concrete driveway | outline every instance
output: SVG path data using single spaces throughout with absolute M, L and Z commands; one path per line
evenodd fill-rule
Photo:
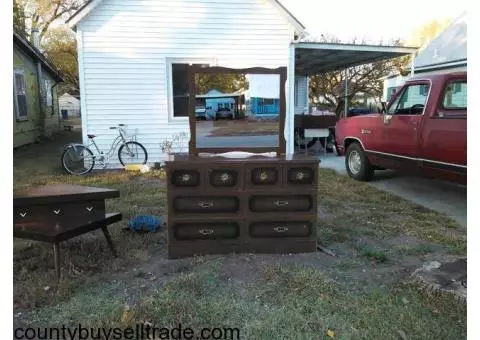
M 392 193 L 430 209 L 435 211 L 442 212 L 454 219 L 463 227 L 467 228 L 467 190 L 466 186 L 456 184 L 437 180 L 402 175 L 391 171 L 388 170 L 384 171 L 376 171 L 373 180 L 369 184 L 375 187 Z M 321 163 L 320 167 L 333 169 L 342 174 L 347 175 L 345 168 L 345 158 L 334 155 L 320 156 Z

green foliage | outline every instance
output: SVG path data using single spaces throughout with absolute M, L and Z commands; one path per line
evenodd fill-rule
M 248 89 L 248 82 L 244 74 L 203 74 L 197 76 L 196 82 L 197 86 L 197 94 L 204 94 L 208 92 L 213 89 L 226 93 L 230 93 L 238 91 L 243 89 L 244 90 Z
M 60 71 L 65 82 L 61 84 L 61 92 L 77 93 L 79 87 L 78 72 L 77 47 L 74 33 L 66 26 L 64 25 L 50 29 L 45 36 L 42 45 L 44 52 Z

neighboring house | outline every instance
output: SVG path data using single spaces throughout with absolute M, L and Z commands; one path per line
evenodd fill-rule
M 169 140 L 179 133 L 190 133 L 188 115 L 188 65 L 203 64 L 233 68 L 263 67 L 268 68 L 286 67 L 287 71 L 285 136 L 287 153 L 294 153 L 294 112 L 302 113 L 308 104 L 307 76 L 314 74 L 372 61 L 382 57 L 388 58 L 413 53 L 412 49 L 398 47 L 327 44 L 300 40 L 306 35 L 305 27 L 277 0 L 246 0 L 238 2 L 223 0 L 190 0 L 178 1 L 156 0 L 143 1 L 123 0 L 90 0 L 68 20 L 69 26 L 76 30 L 78 53 L 82 119 L 83 142 L 87 142 L 87 134 L 96 134 L 99 148 L 108 148 L 115 133 L 108 128 L 121 122 L 138 131 L 137 139 L 148 148 L 149 162 L 163 161 L 166 157 L 160 145 L 164 140 Z M 183 151 L 188 144 L 188 138 L 184 142 Z
M 65 93 L 59 97 L 59 101 L 60 115 L 61 119 L 66 120 L 70 119 L 71 118 L 78 118 L 81 116 L 80 113 L 80 99 L 79 99 L 72 95 L 68 93 Z
M 219 110 L 217 109 L 224 108 L 235 109 L 236 100 L 234 99 L 239 97 L 242 93 L 224 93 L 215 89 L 213 89 L 202 95 L 197 95 L 196 98 L 202 98 L 205 102 L 205 106 L 207 110 L 211 110 L 215 112 Z
M 51 62 L 41 53 L 41 51 L 29 42 L 22 36 L 14 31 L 13 36 L 13 89 L 14 101 L 13 112 L 14 116 L 13 125 L 13 142 L 14 148 L 35 142 L 42 137 L 48 137 L 59 130 L 59 126 L 57 84 L 62 81 L 58 72 Z
M 249 74 L 246 77 L 249 84 L 249 88 L 245 93 L 245 97 L 247 105 L 247 115 L 251 116 L 255 118 L 277 117 L 280 112 L 280 91 L 279 89 L 280 79 L 278 75 L 271 75 Z
M 416 76 L 467 71 L 467 33 L 466 12 L 463 12 L 457 19 L 426 46 L 414 59 L 413 74 Z M 411 74 L 407 76 L 403 77 L 397 74 L 393 74 L 384 79 L 384 93 L 383 98 L 388 102 L 396 92 L 411 76 Z M 409 73 L 412 70 L 408 69 Z

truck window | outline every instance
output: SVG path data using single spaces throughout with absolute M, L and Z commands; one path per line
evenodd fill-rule
M 430 88 L 430 84 L 424 83 L 426 84 L 415 84 L 409 85 L 404 88 L 401 93 L 390 106 L 388 110 L 388 114 L 397 115 L 417 115 L 422 114 L 424 109 Z
M 443 96 L 442 105 L 444 109 L 451 110 L 467 110 L 467 80 L 456 80 L 448 83 L 445 89 Z

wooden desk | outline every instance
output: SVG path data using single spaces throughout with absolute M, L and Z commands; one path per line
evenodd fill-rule
M 59 244 L 63 241 L 98 229 L 102 230 L 112 253 L 116 256 L 115 250 L 108 231 L 107 226 L 122 219 L 122 215 L 118 213 L 106 213 L 104 199 L 120 197 L 119 190 L 106 189 L 65 184 L 57 184 L 38 187 L 16 193 L 13 200 L 14 218 L 13 233 L 15 237 L 45 242 L 53 244 L 55 269 L 57 282 L 60 277 L 60 257 Z

